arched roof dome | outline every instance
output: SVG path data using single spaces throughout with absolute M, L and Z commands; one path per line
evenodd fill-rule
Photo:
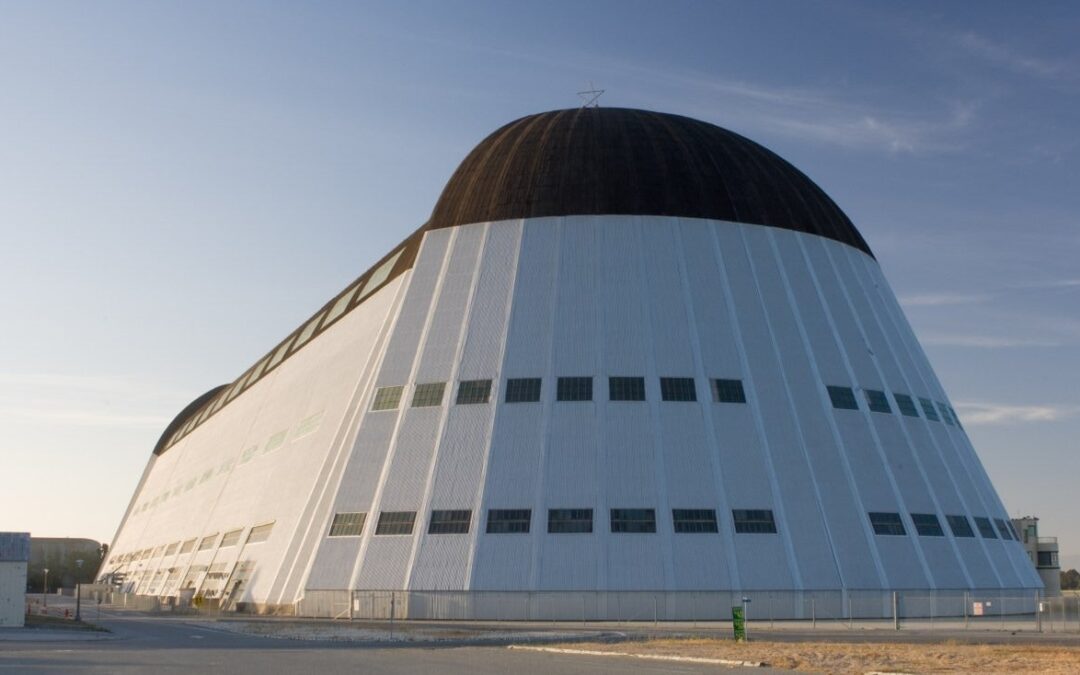
M 815 234 L 846 243 L 872 255 L 868 245 L 845 214 L 812 180 L 785 160 L 759 144 L 726 129 L 688 117 L 642 110 L 615 108 L 580 108 L 534 114 L 514 121 L 493 132 L 466 157 L 445 186 L 425 230 L 479 222 L 547 216 L 621 214 L 696 217 L 772 226 Z

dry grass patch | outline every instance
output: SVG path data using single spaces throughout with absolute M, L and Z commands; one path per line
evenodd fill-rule
M 754 642 L 739 645 L 732 640 L 696 639 L 659 639 L 636 642 L 563 644 L 558 647 L 638 654 L 649 654 L 763 662 L 770 667 L 808 672 L 833 673 L 863 673 L 874 671 L 913 673 L 1006 673 L 1029 672 L 1064 674 L 1080 673 L 1080 648 L 1030 645 L 967 645 L 952 641 L 930 644 L 817 642 L 798 643 Z

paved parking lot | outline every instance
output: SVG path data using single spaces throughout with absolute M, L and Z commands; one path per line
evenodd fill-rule
M 621 672 L 630 673 L 693 673 L 716 672 L 716 665 L 644 662 L 628 658 L 556 654 L 508 649 L 505 645 L 479 646 L 450 642 L 437 645 L 392 645 L 350 642 L 310 642 L 257 637 L 214 629 L 176 618 L 103 610 L 98 620 L 96 607 L 83 615 L 112 632 L 102 637 L 44 629 L 7 629 L 0 642 L 0 672 L 69 673 L 257 673 L 261 675 L 304 673 L 436 673 L 440 675 L 479 675 L 511 672 L 518 675 Z M 50 607 L 62 607 L 69 599 L 50 598 Z M 757 668 L 751 671 L 759 674 L 770 670 Z

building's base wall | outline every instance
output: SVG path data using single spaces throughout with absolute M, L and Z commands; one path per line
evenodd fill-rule
M 1045 597 L 1056 597 L 1061 595 L 1061 589 L 1060 568 L 1038 568 L 1039 575 L 1045 587 L 1044 594 Z
M 732 607 L 741 606 L 744 597 L 749 599 L 747 613 L 752 619 L 805 620 L 877 619 L 979 616 L 984 617 L 1033 613 L 1039 594 L 1028 589 L 996 591 L 966 591 L 962 590 L 916 591 L 861 590 L 857 591 L 654 591 L 359 591 L 329 590 L 309 591 L 294 609 L 297 616 L 331 618 L 376 619 L 520 621 L 707 621 L 730 620 Z

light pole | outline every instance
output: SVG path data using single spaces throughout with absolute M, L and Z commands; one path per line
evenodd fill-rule
M 44 575 L 43 584 L 42 598 L 43 602 L 43 607 L 47 609 L 47 578 L 49 570 L 48 568 L 43 568 Z
M 77 622 L 81 620 L 81 584 L 78 577 L 84 562 L 81 558 L 75 561 L 79 571 L 76 578 L 76 610 L 74 620 Z
M 744 641 L 749 643 L 748 628 L 748 606 L 752 600 L 749 597 L 743 596 L 741 600 L 742 600 L 743 613 L 744 627 Z

